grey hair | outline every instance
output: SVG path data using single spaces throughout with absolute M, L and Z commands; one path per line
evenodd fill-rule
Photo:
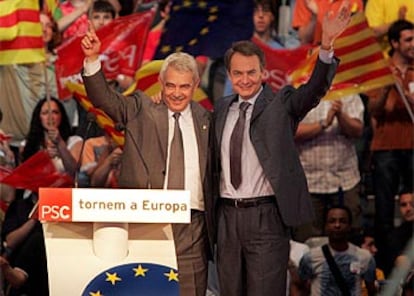
M 169 55 L 164 61 L 161 68 L 159 75 L 161 80 L 164 80 L 165 76 L 165 73 L 170 66 L 178 71 L 191 72 L 193 76 L 193 82 L 197 82 L 200 78 L 198 68 L 196 61 L 193 56 L 183 52 L 177 52 Z

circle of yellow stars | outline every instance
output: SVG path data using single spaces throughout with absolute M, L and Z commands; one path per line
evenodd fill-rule
M 123 280 L 118 276 L 116 272 L 112 273 L 108 272 L 106 272 L 106 277 L 105 281 L 109 282 L 113 285 L 116 285 L 117 281 L 118 282 Z M 143 268 L 141 264 L 137 264 L 139 265 L 137 267 L 132 269 L 134 272 L 135 277 L 145 277 L 147 272 L 150 270 L 146 268 Z M 169 282 L 174 281 L 179 282 L 178 275 L 179 274 L 172 269 L 167 273 L 164 273 L 164 276 L 167 277 Z M 90 296 L 104 296 L 99 290 L 98 291 L 89 293 Z
M 198 6 L 198 8 L 206 10 L 208 9 L 208 16 L 206 20 L 207 24 L 199 31 L 199 35 L 193 38 L 187 42 L 187 45 L 192 46 L 196 45 L 201 37 L 209 33 L 209 27 L 212 23 L 216 21 L 218 17 L 219 7 L 215 6 L 208 7 L 207 1 L 196 1 L 194 2 L 189 0 L 185 0 L 181 5 L 175 5 L 172 7 L 172 11 L 178 11 L 182 9 L 190 8 L 192 6 Z M 181 45 L 174 48 L 170 45 L 164 45 L 160 50 L 163 54 L 167 54 L 171 52 L 180 52 L 183 50 L 184 46 Z M 166 29 L 164 27 L 164 33 Z

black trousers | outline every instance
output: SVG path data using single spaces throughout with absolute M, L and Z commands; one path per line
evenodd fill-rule
M 219 206 L 218 221 L 217 266 L 221 295 L 232 296 L 246 296 L 286 295 L 286 281 L 290 247 L 288 229 L 282 222 L 275 202 L 246 208 L 238 208 L 223 204 Z

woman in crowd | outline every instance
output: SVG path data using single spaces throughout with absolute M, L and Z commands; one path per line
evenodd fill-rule
M 18 195 L 8 208 L 2 230 L 3 248 L 3 257 L 0 265 L 6 278 L 13 289 L 11 295 L 48 295 L 47 280 L 47 269 L 44 248 L 43 239 L 39 239 L 43 234 L 37 215 L 33 214 L 38 197 L 36 193 L 26 190 Z M 72 176 L 75 175 L 81 142 L 81 137 L 71 137 L 71 129 L 65 109 L 58 99 L 53 98 L 39 100 L 33 112 L 30 127 L 21 156 L 22 163 L 41 150 L 45 150 L 59 172 L 65 172 Z M 36 256 L 31 255 L 36 250 Z

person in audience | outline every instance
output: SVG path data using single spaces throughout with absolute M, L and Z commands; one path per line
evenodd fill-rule
M 118 180 L 120 171 L 121 157 L 122 153 L 122 149 L 116 145 L 112 139 L 106 135 L 105 136 L 107 143 L 106 145 L 101 146 L 101 152 L 97 163 L 91 175 L 91 187 L 99 187 L 118 188 Z
M 307 290 L 303 283 L 300 279 L 298 273 L 298 269 L 300 261 L 304 254 L 306 254 L 310 249 L 308 245 L 303 243 L 298 242 L 290 239 L 290 249 L 288 267 L 288 273 L 287 278 L 288 280 L 287 285 L 287 289 L 286 296 L 297 296 L 304 295 Z
M 365 14 L 369 25 L 373 30 L 380 43 L 386 56 L 390 47 L 389 43 L 387 39 L 387 33 L 392 23 L 398 20 L 406 20 L 414 23 L 414 1 L 410 0 L 387 1 L 385 0 L 368 0 L 365 7 Z
M 100 29 L 104 26 L 110 23 L 117 17 L 117 13 L 112 3 L 107 0 L 95 0 L 92 5 L 89 15 L 89 19 L 97 32 Z M 114 87 L 118 88 L 123 91 L 125 90 L 133 83 L 134 79 L 132 76 L 123 74 L 122 73 L 117 75 L 115 79 L 109 82 L 114 83 Z
M 59 172 L 65 172 L 74 177 L 76 167 L 76 163 L 79 152 L 81 139 L 78 137 L 71 137 L 71 131 L 67 116 L 63 106 L 58 99 L 52 98 L 49 100 L 45 98 L 40 101 L 34 109 L 29 132 L 26 139 L 21 156 L 21 161 L 24 162 L 37 152 L 43 149 L 47 152 Z M 24 191 L 10 206 L 6 214 L 5 222 L 2 231 L 2 238 L 6 244 L 8 249 L 12 251 L 20 245 L 30 231 L 37 225 L 37 221 L 28 218 L 30 212 L 37 201 L 37 194 L 29 191 Z
M 36 232 L 32 232 L 26 240 L 12 266 L 7 257 L 3 256 L 0 256 L 0 268 L 3 276 L 11 288 L 7 295 L 10 296 L 49 296 L 49 292 L 47 266 L 46 255 L 43 234 L 38 231 Z
M 375 255 L 377 254 L 378 250 L 375 243 L 375 232 L 373 228 L 369 228 L 367 229 L 363 229 L 361 233 L 357 235 L 355 235 L 353 239 L 353 243 L 363 249 L 368 250 L 375 259 Z M 376 278 L 375 283 L 376 290 L 380 292 L 382 287 L 385 283 L 385 277 L 384 273 L 381 269 L 377 267 L 375 271 Z M 362 281 L 361 294 L 363 296 L 368 296 L 368 291 L 366 287 L 365 281 Z
M 277 37 L 275 30 L 276 13 L 275 11 L 274 2 L 269 0 L 254 0 L 254 6 L 253 19 L 254 27 L 253 40 L 261 41 L 273 48 L 282 48 L 284 47 L 280 40 Z
M 92 5 L 92 8 L 90 9 L 89 18 L 95 29 L 95 30 L 99 30 L 102 27 L 112 22 L 116 17 L 116 13 L 115 9 L 111 3 L 106 0 L 95 0 Z
M 414 194 L 412 190 L 407 190 L 399 194 L 399 210 L 402 220 L 401 224 L 392 231 L 387 241 L 389 242 L 390 248 L 390 253 L 388 254 L 391 259 L 391 264 L 395 265 L 398 257 L 403 256 L 405 252 L 409 242 L 413 238 L 414 230 L 413 226 L 414 222 Z M 403 258 L 399 258 L 400 262 Z
M 303 44 L 308 44 L 319 45 L 321 42 L 322 22 L 325 15 L 333 13 L 338 9 L 343 1 L 321 0 L 296 0 L 296 1 L 293 13 L 292 23 L 292 27 L 298 31 L 298 37 L 302 45 Z M 362 0 L 351 0 L 351 10 L 353 13 L 358 11 L 363 12 L 363 5 Z
M 107 149 L 110 141 L 109 137 L 102 128 L 101 129 L 95 121 L 91 126 L 90 131 L 87 133 L 93 136 L 85 135 L 84 140 L 85 141 L 81 157 L 79 183 L 79 187 L 86 187 L 90 186 L 90 180 L 93 173 L 102 155 Z
M 22 162 L 27 160 L 36 153 L 41 150 L 45 150 L 48 154 L 55 166 L 57 171 L 68 173 L 72 178 L 75 174 L 77 158 L 79 152 L 81 139 L 78 137 L 71 137 L 71 130 L 67 115 L 63 106 L 58 99 L 54 98 L 47 99 L 43 98 L 36 106 L 33 112 L 30 127 L 21 156 Z M 37 193 L 26 190 L 18 193 L 15 200 L 11 203 L 7 211 L 2 230 L 3 250 L 3 254 L 6 258 L 8 263 L 14 267 L 16 263 L 21 262 L 21 258 L 27 255 L 28 251 L 21 251 L 27 248 L 26 244 L 33 244 L 32 237 L 39 235 L 43 236 L 42 228 L 40 223 L 37 218 L 36 210 L 38 197 Z M 40 264 L 31 267 L 28 277 L 42 276 L 47 284 L 47 268 L 44 261 L 35 261 Z M 32 284 L 36 284 L 29 280 L 26 285 L 21 282 L 15 286 L 14 293 L 33 293 L 37 290 L 32 290 Z M 35 239 L 38 244 L 43 244 L 43 239 Z M 44 250 L 44 246 L 37 245 L 39 251 Z M 27 294 L 30 295 L 42 295 L 40 294 Z
M 265 44 L 274 49 L 281 49 L 285 47 L 278 39 L 275 33 L 275 19 L 276 14 L 274 5 L 273 1 L 267 0 L 255 0 L 254 3 L 253 21 L 254 25 L 254 31 L 252 41 L 257 43 L 261 42 Z M 231 81 L 227 75 L 225 82 L 223 93 L 223 96 L 227 96 L 233 93 Z
M 87 31 L 88 23 L 88 12 L 92 5 L 95 0 L 67 0 L 60 3 L 59 7 L 62 13 L 62 20 L 58 21 L 59 31 L 62 32 L 64 41 L 68 39 L 73 36 L 79 36 L 83 34 Z
M 391 69 L 396 79 L 396 84 L 387 86 L 368 92 L 368 108 L 371 115 L 373 134 L 371 145 L 373 168 L 373 175 L 375 202 L 375 216 L 376 238 L 378 246 L 378 263 L 387 275 L 391 267 L 388 263 L 387 238 L 387 234 L 391 232 L 394 227 L 394 210 L 395 198 L 401 188 L 413 188 L 413 173 L 414 125 L 413 121 L 414 91 L 414 24 L 405 20 L 399 20 L 392 24 L 388 32 L 388 39 L 391 47 L 389 60 Z
M 49 15 L 41 11 L 40 16 L 40 21 L 42 25 L 43 35 L 43 40 L 45 45 L 46 55 L 46 63 L 47 77 L 49 78 L 47 86 L 50 96 L 58 98 L 58 88 L 56 79 L 55 66 L 55 62 L 57 59 L 56 49 L 62 42 L 62 34 L 58 30 L 58 26 L 56 22 L 53 18 Z M 71 126 L 74 127 L 77 125 L 76 117 L 77 119 L 78 117 L 77 103 L 75 99 L 71 97 L 61 98 L 70 122 Z
M 296 146 L 299 152 L 301 163 L 304 169 L 311 198 L 316 217 L 312 223 L 298 228 L 295 234 L 295 240 L 304 241 L 311 237 L 324 235 L 324 229 L 323 218 L 328 208 L 333 204 L 343 204 L 348 206 L 352 212 L 353 229 L 358 232 L 361 227 L 361 209 L 359 191 L 360 176 L 355 145 L 355 139 L 361 137 L 363 129 L 363 116 L 364 108 L 363 103 L 359 95 L 350 95 L 331 101 L 322 100 L 319 105 L 310 111 L 299 124 L 295 136 Z
M 361 295 L 361 280 L 365 281 L 366 287 L 368 291 L 368 295 L 376 295 L 375 280 L 375 270 L 376 266 L 374 258 L 369 251 L 358 247 L 349 242 L 349 236 L 351 231 L 352 221 L 352 214 L 349 208 L 345 206 L 339 206 L 333 205 L 327 212 L 324 218 L 325 222 L 325 231 L 328 236 L 329 243 L 319 247 L 313 248 L 307 253 L 302 258 L 299 265 L 299 277 L 310 289 L 310 295 Z M 334 272 L 335 264 L 338 272 Z M 333 260 L 328 259 L 330 255 Z
M 28 159 L 41 149 L 45 149 L 54 163 L 58 171 L 62 172 L 66 172 L 73 177 L 76 170 L 76 164 L 79 154 L 80 143 L 82 139 L 78 136 L 73 136 L 66 112 L 61 102 L 57 99 L 53 97 L 49 99 L 45 98 L 39 101 L 33 112 L 29 132 L 26 138 L 21 156 L 23 161 Z

